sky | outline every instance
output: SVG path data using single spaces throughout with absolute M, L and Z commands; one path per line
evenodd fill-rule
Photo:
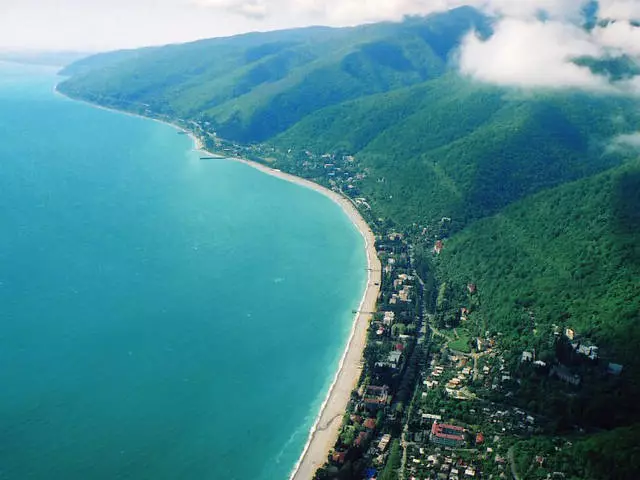
M 640 63 L 640 29 L 634 21 L 640 20 L 640 0 L 599 0 L 598 17 L 609 21 L 588 32 L 583 27 L 585 6 L 594 0 L 0 0 L 0 48 L 95 51 L 163 44 L 230 35 L 238 33 L 315 25 L 345 26 L 385 20 L 400 20 L 406 15 L 423 15 L 465 4 L 476 6 L 496 18 L 494 35 L 485 41 L 472 33 L 464 40 L 457 59 L 461 73 L 488 83 L 546 88 L 565 87 L 640 92 L 640 76 L 613 84 L 609 79 L 594 75 L 589 69 L 576 65 L 573 60 L 585 56 L 601 58 L 625 55 Z
M 553 18 L 569 19 L 579 14 L 582 0 L 0 0 L 0 47 L 58 50 L 96 51 L 180 42 L 246 32 L 315 25 L 345 26 L 384 20 L 399 20 L 406 14 L 426 14 L 465 4 L 472 4 L 492 13 L 520 19 L 533 15 L 542 10 L 550 12 Z M 601 0 L 602 10 L 623 17 L 640 17 L 640 0 Z

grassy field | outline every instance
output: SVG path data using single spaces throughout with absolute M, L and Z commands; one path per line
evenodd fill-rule
M 462 333 L 457 340 L 453 341 L 448 344 L 450 349 L 466 353 L 470 353 L 471 349 L 469 345 L 471 338 L 468 334 Z

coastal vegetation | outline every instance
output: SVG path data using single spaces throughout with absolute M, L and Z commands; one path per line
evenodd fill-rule
M 196 133 L 211 151 L 245 157 L 317 182 L 351 199 L 377 235 L 376 249 L 383 265 L 381 294 L 364 353 L 365 368 L 334 449 L 316 478 L 396 478 L 405 471 L 425 475 L 462 470 L 491 476 L 520 471 L 524 478 L 543 478 L 559 472 L 566 478 L 608 479 L 615 464 L 615 478 L 634 478 L 640 410 L 636 401 L 640 392 L 640 288 L 640 152 L 631 144 L 618 141 L 640 130 L 640 102 L 637 97 L 571 90 L 526 91 L 482 84 L 460 75 L 455 68 L 455 50 L 468 31 L 491 34 L 491 19 L 468 6 L 443 14 L 345 29 L 317 28 L 258 34 L 95 56 L 66 68 L 71 78 L 58 87 L 70 96 L 174 122 Z M 638 67 L 628 59 L 610 63 L 578 58 L 577 62 L 616 79 L 636 76 Z M 446 438 L 430 428 L 442 419 L 448 428 L 464 427 L 464 437 Z M 432 447 L 448 440 L 466 445 L 466 449 Z

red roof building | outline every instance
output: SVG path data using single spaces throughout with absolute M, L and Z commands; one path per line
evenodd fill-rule
M 480 445 L 480 444 L 484 443 L 484 437 L 482 433 L 483 432 L 479 432 L 476 436 L 476 445 Z
M 430 442 L 449 447 L 459 447 L 464 446 L 465 442 L 464 433 L 464 428 L 447 424 L 441 424 L 434 420 L 431 431 L 430 438 Z
M 362 444 L 366 439 L 368 435 L 368 433 L 363 431 L 362 433 L 361 431 L 356 439 L 355 438 L 354 445 L 357 447 L 361 446 Z
M 433 250 L 435 254 L 440 254 L 444 246 L 442 241 L 440 240 L 438 240 L 435 244 Z
M 375 429 L 376 425 L 376 419 L 372 418 L 368 418 L 363 424 L 365 428 L 370 429 Z

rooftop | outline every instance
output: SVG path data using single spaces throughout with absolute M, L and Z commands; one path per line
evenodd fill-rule
M 431 432 L 434 436 L 454 440 L 464 440 L 463 434 L 464 430 L 462 427 L 446 424 L 441 424 L 436 421 L 435 420 L 432 426 Z

